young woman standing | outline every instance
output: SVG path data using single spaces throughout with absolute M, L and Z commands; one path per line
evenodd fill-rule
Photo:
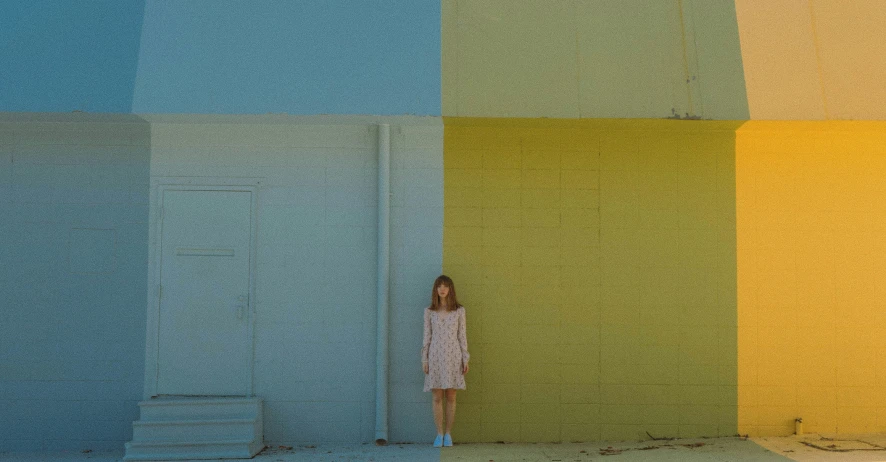
M 422 352 L 423 369 L 425 374 L 424 391 L 433 393 L 433 411 L 437 434 L 433 447 L 452 446 L 451 431 L 454 422 L 456 405 L 456 390 L 466 388 L 464 376 L 468 371 L 469 356 L 466 337 L 466 323 L 465 308 L 458 303 L 453 280 L 442 274 L 435 280 L 432 291 L 431 304 L 424 312 L 424 332 Z M 445 435 L 443 431 L 443 401 L 444 391 L 446 396 L 446 418 Z

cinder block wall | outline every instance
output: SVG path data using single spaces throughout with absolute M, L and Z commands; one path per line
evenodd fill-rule
M 736 169 L 739 367 L 739 431 L 753 435 L 792 435 L 796 418 L 802 418 L 806 431 L 832 433 L 886 432 L 886 278 L 886 122 L 775 122 L 751 121 L 737 131 Z
M 433 432 L 428 395 L 421 392 L 423 376 L 420 366 L 422 309 L 428 304 L 431 284 L 442 268 L 442 126 L 439 118 L 398 117 L 382 118 L 361 117 L 155 116 L 153 120 L 151 178 L 174 176 L 226 176 L 263 178 L 259 194 L 256 290 L 255 394 L 265 400 L 265 439 L 269 444 L 290 443 L 374 441 L 375 435 L 377 180 L 377 123 L 391 123 L 392 150 L 392 257 L 390 437 L 391 441 L 420 441 Z
M 454 278 L 468 313 L 468 336 L 473 358 L 467 390 L 459 400 L 459 441 L 580 441 L 658 437 L 724 436 L 736 434 L 735 150 L 735 122 L 689 122 L 648 120 L 446 119 L 445 124 L 445 179 L 444 270 Z
M 117 449 L 131 437 L 131 422 L 138 417 L 137 402 L 142 396 L 143 381 L 147 261 L 150 130 L 146 121 L 134 116 L 97 116 L 77 115 L 33 116 L 21 114 L 0 116 L 0 308 L 0 450 L 27 451 L 70 449 Z
M 165 176 L 263 177 L 259 198 L 255 393 L 265 399 L 265 438 L 268 443 L 353 442 L 375 439 L 377 122 L 392 124 L 392 267 L 390 366 L 390 440 L 418 442 L 433 432 L 428 395 L 421 392 L 423 378 L 420 363 L 422 309 L 427 305 L 431 281 L 442 271 L 442 126 L 439 118 L 316 117 L 291 118 L 168 116 L 32 116 L 17 114 L 0 123 L 0 220 L 2 290 L 0 380 L 0 450 L 118 449 L 129 440 L 143 390 L 150 178 Z

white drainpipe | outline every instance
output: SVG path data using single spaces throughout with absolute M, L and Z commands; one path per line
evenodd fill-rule
M 388 438 L 388 391 L 389 357 L 388 340 L 390 285 L 390 133 L 390 124 L 378 124 L 378 223 L 377 264 L 377 346 L 376 401 L 376 444 L 381 445 L 387 444 Z

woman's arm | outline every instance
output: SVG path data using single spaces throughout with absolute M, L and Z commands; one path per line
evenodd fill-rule
M 457 334 L 459 343 L 462 354 L 462 359 L 466 370 L 468 364 L 470 355 L 469 355 L 467 342 L 466 335 L 466 316 L 464 307 L 460 307 L 459 312 L 458 329 Z
M 421 352 L 422 363 L 425 368 L 427 374 L 427 367 L 429 360 L 429 348 L 431 340 L 431 333 L 432 335 L 431 327 L 430 310 L 426 309 L 424 311 L 424 323 L 423 340 L 423 344 Z

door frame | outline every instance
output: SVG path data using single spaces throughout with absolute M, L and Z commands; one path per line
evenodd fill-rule
M 158 397 L 159 351 L 159 327 L 160 305 L 159 289 L 161 280 L 162 254 L 161 240 L 162 236 L 162 199 L 164 191 L 238 191 L 251 193 L 251 213 L 249 250 L 250 254 L 249 267 L 247 322 L 247 345 L 250 349 L 247 369 L 250 376 L 247 382 L 246 397 L 254 397 L 255 316 L 256 306 L 255 283 L 257 248 L 256 241 L 258 230 L 259 203 L 258 196 L 262 180 L 258 178 L 190 177 L 154 177 L 151 181 L 149 216 L 148 289 L 145 360 L 144 399 L 150 399 Z

